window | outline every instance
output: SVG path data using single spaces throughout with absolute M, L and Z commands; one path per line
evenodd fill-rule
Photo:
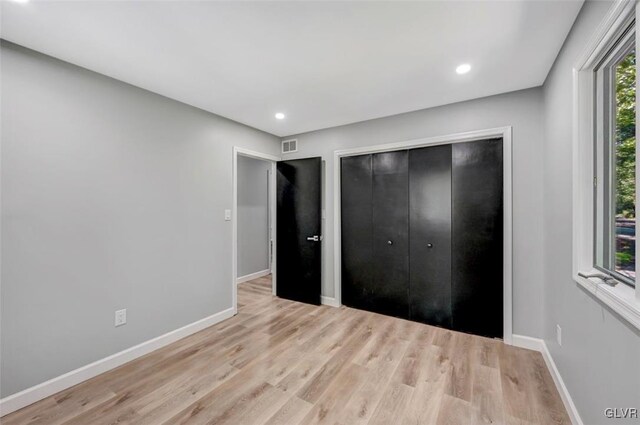
M 619 316 L 640 330 L 640 285 L 636 284 L 636 263 L 640 264 L 636 247 L 636 204 L 640 175 L 636 161 L 638 149 L 636 145 L 636 103 L 637 71 L 636 56 L 637 34 L 635 26 L 637 19 L 636 1 L 620 1 L 613 4 L 575 64 L 573 76 L 573 218 L 573 255 L 572 268 L 574 281 L 591 293 L 596 300 L 616 312 Z
M 634 23 L 630 22 L 622 31 L 595 69 L 595 114 L 595 158 L 596 176 L 594 188 L 596 201 L 595 210 L 595 266 L 601 271 L 630 286 L 635 286 L 636 264 L 636 143 L 635 139 L 636 125 L 636 64 Z

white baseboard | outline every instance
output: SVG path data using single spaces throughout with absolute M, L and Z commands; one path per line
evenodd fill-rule
M 545 349 L 545 345 L 544 340 L 527 336 L 513 334 L 512 339 L 512 345 L 519 347 L 537 351 L 542 353 Z
M 94 377 L 172 343 L 231 317 L 236 313 L 233 307 L 220 312 L 132 347 L 67 373 L 4 398 L 0 400 L 0 417 L 4 416 L 15 411 Z
M 537 351 L 541 353 L 546 365 L 549 370 L 552 377 L 573 425 L 584 425 L 568 390 L 561 376 L 544 340 L 542 339 L 519 335 L 513 335 L 512 344 L 516 346 Z
M 321 296 L 321 304 L 333 307 L 340 307 L 340 305 L 335 298 L 331 297 Z
M 245 282 L 265 276 L 269 275 L 272 271 L 268 269 L 253 273 L 243 276 L 237 278 L 236 281 L 237 284 Z

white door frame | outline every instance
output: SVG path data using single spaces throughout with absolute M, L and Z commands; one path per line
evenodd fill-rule
M 512 344 L 512 278 L 513 268 L 512 259 L 512 126 L 501 127 L 406 141 L 334 151 L 333 165 L 334 171 L 334 224 L 334 291 L 337 303 L 341 306 L 341 272 L 342 268 L 341 259 L 341 200 L 340 159 L 343 157 L 382 152 L 411 149 L 429 146 L 466 142 L 501 137 L 503 141 L 503 227 L 504 233 L 503 250 L 503 339 L 506 344 Z
M 243 156 L 266 161 L 271 162 L 271 174 L 272 178 L 269 181 L 269 203 L 271 226 L 270 236 L 272 237 L 272 259 L 271 263 L 272 283 L 272 291 L 275 296 L 276 292 L 277 278 L 276 261 L 276 250 L 277 242 L 275 237 L 276 231 L 276 209 L 275 204 L 276 194 L 276 162 L 281 160 L 280 157 L 234 146 L 233 148 L 232 169 L 232 191 L 233 195 L 232 208 L 232 303 L 235 315 L 237 312 L 237 220 L 238 198 L 237 178 L 238 162 L 238 156 Z

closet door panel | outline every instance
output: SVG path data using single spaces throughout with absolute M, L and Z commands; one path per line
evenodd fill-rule
M 372 223 L 372 213 L 373 209 L 372 200 L 373 183 L 372 172 L 372 155 L 361 155 L 363 156 L 346 157 L 341 159 L 341 213 L 342 269 L 342 301 L 345 305 L 357 308 L 369 310 L 372 308 L 371 302 L 372 296 L 372 238 L 373 234 Z
M 452 299 L 453 329 L 490 337 L 503 337 L 503 177 L 502 138 L 482 141 L 454 144 L 452 148 L 453 222 L 452 255 Z
M 438 146 L 409 150 L 410 236 L 410 316 L 413 320 L 450 328 L 451 324 L 451 174 L 452 149 L 451 145 Z
M 372 216 L 373 226 L 373 259 L 370 265 L 372 272 L 372 285 L 371 310 L 381 313 L 399 317 L 408 318 L 409 314 L 408 284 L 409 276 L 408 217 L 408 151 L 397 151 L 374 154 L 372 162 L 373 168 L 373 212 Z

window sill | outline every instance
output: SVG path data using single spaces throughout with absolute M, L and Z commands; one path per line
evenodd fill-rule
M 600 301 L 604 304 L 609 307 L 635 327 L 640 330 L 640 301 L 636 296 L 634 288 L 623 283 L 619 283 L 614 287 L 575 275 L 574 278 L 575 281 L 595 296 Z M 600 273 L 596 270 L 593 270 L 594 273 Z

